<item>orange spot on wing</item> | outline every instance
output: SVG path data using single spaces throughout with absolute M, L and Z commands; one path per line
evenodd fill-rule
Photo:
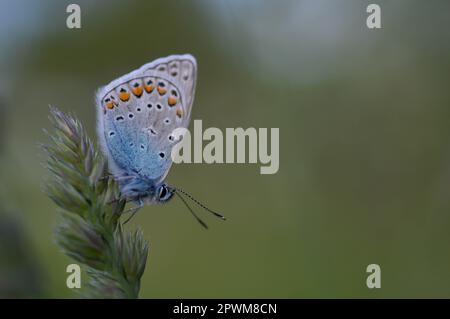
M 176 110 L 176 114 L 180 119 L 183 115 L 183 110 L 179 108 L 179 109 Z
M 120 100 L 124 101 L 124 102 L 129 100 L 130 96 L 130 93 L 126 92 L 120 92 L 119 95 Z
M 132 88 L 132 91 L 135 96 L 140 97 L 142 95 L 143 91 L 142 87 L 139 86 L 137 87 Z
M 106 103 L 106 107 L 109 109 L 112 109 L 114 107 L 114 103 L 111 101 L 110 101 Z
M 159 86 L 157 87 L 157 91 L 158 91 L 160 95 L 164 95 L 167 91 L 167 90 Z
M 154 89 L 154 85 L 144 85 L 144 88 L 147 93 L 151 93 Z
M 168 98 L 168 102 L 169 106 L 173 106 L 177 103 L 177 99 L 175 97 L 171 96 Z

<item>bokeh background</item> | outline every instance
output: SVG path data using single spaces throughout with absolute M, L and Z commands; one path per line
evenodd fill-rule
M 230 165 L 185 164 L 173 166 L 168 181 L 184 188 L 211 207 L 223 212 L 229 219 L 223 223 L 199 211 L 211 228 L 205 232 L 177 199 L 164 206 L 145 206 L 127 227 L 141 226 L 151 245 L 147 269 L 142 281 L 141 298 L 214 298 L 397 297 L 450 297 L 450 1 L 427 1 L 293 0 L 271 1 L 258 0 L 122 1 L 75 1 L 82 9 L 82 29 L 66 29 L 67 1 L 0 0 L 0 24 L 0 297 L 72 298 L 78 295 L 66 287 L 66 267 L 71 261 L 55 246 L 52 233 L 59 220 L 56 207 L 40 190 L 47 173 L 40 163 L 45 159 L 37 144 L 48 141 L 41 129 L 50 128 L 48 104 L 76 113 L 95 139 L 95 89 L 153 59 L 175 53 L 193 53 L 199 62 L 199 75 L 192 119 L 203 119 L 203 127 L 280 127 L 280 171 L 274 175 L 259 175 L 259 165 L 240 164 Z M 369 30 L 366 26 L 366 6 L 373 1 L 382 7 L 382 30 Z M 369 290 L 366 286 L 366 266 L 374 262 L 382 266 L 382 289 Z

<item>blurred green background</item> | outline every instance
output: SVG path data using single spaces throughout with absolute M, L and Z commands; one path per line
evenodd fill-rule
M 48 128 L 48 104 L 76 113 L 95 139 L 95 89 L 155 58 L 177 53 L 191 53 L 198 59 L 199 75 L 192 119 L 203 119 L 203 127 L 280 127 L 280 171 L 274 175 L 259 175 L 259 165 L 240 164 L 230 165 L 185 164 L 172 166 L 168 181 L 183 188 L 229 218 L 224 224 L 199 211 L 211 228 L 204 232 L 179 201 L 143 208 L 127 227 L 141 226 L 151 245 L 147 268 L 142 281 L 141 298 L 191 298 L 262 297 L 273 298 L 336 297 L 450 297 L 450 1 L 422 1 L 298 0 L 136 1 L 75 1 L 82 10 L 82 29 L 66 29 L 66 6 L 74 1 L 27 1 L 0 0 L 0 159 L 1 163 L 0 204 L 0 297 L 77 297 L 66 285 L 66 266 L 71 262 L 53 243 L 53 231 L 59 219 L 55 205 L 40 191 L 47 173 L 40 164 L 45 159 L 36 143 L 48 141 L 41 129 Z M 382 30 L 366 29 L 366 6 L 374 1 L 382 8 Z M 382 289 L 369 290 L 366 286 L 366 267 L 373 262 L 381 266 Z

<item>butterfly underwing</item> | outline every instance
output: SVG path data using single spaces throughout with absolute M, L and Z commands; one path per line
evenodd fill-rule
M 189 124 L 195 91 L 197 72 L 197 64 L 195 58 L 190 54 L 183 55 L 173 55 L 155 60 L 113 81 L 99 90 L 96 95 L 97 119 L 97 131 L 102 151 L 108 162 L 108 166 L 110 171 L 119 184 L 122 198 L 140 203 L 147 202 L 166 202 L 172 197 L 174 193 L 170 187 L 165 184 L 165 179 L 172 164 L 171 151 L 174 145 L 178 142 L 172 133 L 176 128 L 186 128 Z

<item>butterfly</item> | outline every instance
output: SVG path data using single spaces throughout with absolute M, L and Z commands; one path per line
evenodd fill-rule
M 189 124 L 195 92 L 197 73 L 197 63 L 195 58 L 189 54 L 183 55 L 173 55 L 155 60 L 142 66 L 138 69 L 120 77 L 98 90 L 96 95 L 97 119 L 97 132 L 102 152 L 107 159 L 109 169 L 120 187 L 121 198 L 138 204 L 133 210 L 133 214 L 146 203 L 167 203 L 176 193 L 198 221 L 206 228 L 206 224 L 197 216 L 181 195 L 186 196 L 195 203 L 221 219 L 226 219 L 221 215 L 211 210 L 196 200 L 189 194 L 179 188 L 167 185 L 165 180 L 172 164 L 171 150 L 180 140 L 175 137 L 173 133 L 177 128 L 186 128 Z

